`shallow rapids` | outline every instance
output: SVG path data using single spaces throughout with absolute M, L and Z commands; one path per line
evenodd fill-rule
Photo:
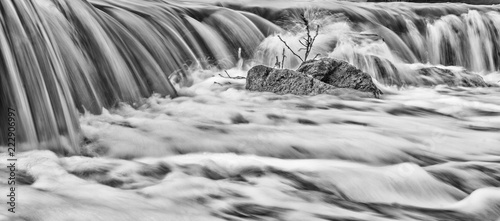
M 385 93 L 382 99 L 367 99 L 350 96 L 338 97 L 326 95 L 308 97 L 244 91 L 244 80 L 229 79 L 218 76 L 224 72 L 208 71 L 193 71 L 193 86 L 177 90 L 182 97 L 174 99 L 156 96 L 143 100 L 141 107 L 135 108 L 124 104 L 118 108 L 105 111 L 101 115 L 85 114 L 79 120 L 85 140 L 83 146 L 85 156 L 59 157 L 48 151 L 30 151 L 19 155 L 18 166 L 22 177 L 19 198 L 21 214 L 9 217 L 2 209 L 3 220 L 131 220 L 425 220 L 496 220 L 500 215 L 500 179 L 500 149 L 500 111 L 500 88 L 452 88 L 445 86 L 430 88 L 409 88 L 402 90 L 390 87 L 383 88 Z M 245 76 L 245 71 L 234 69 L 227 71 L 232 76 Z M 6 167 L 3 154 L 1 168 Z
M 9 213 L 1 197 L 0 221 L 98 221 L 279 220 L 304 221 L 341 220 L 500 221 L 500 7 L 457 4 L 375 3 L 333 2 L 329 0 L 294 1 L 239 1 L 189 0 L 178 2 L 163 0 L 1 0 L 0 5 L 0 112 L 4 117 L 5 107 L 12 106 L 19 110 L 18 148 L 16 165 L 17 213 Z M 348 94 L 308 96 L 280 95 L 244 90 L 246 71 L 255 64 L 274 65 L 284 48 L 278 34 L 296 50 L 301 47 L 297 40 L 304 36 L 303 28 L 294 21 L 301 12 L 307 12 L 312 24 L 320 26 L 317 41 L 311 54 L 345 60 L 371 75 L 383 94 L 380 99 L 363 98 Z M 9 163 L 5 141 L 0 139 L 0 195 L 8 192 Z M 481 76 L 490 87 L 463 87 L 450 85 L 472 76 Z M 300 61 L 285 49 L 285 68 L 296 68 Z M 0 128 L 2 138 L 7 130 L 2 117 Z

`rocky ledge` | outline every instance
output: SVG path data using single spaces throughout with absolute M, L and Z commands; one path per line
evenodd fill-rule
M 419 73 L 422 80 L 423 84 L 427 86 L 441 84 L 445 84 L 449 86 L 477 87 L 489 87 L 490 85 L 484 81 L 484 80 L 480 75 L 472 73 L 466 70 L 456 71 L 452 71 L 448 69 L 436 67 L 425 67 L 418 70 L 418 74 Z

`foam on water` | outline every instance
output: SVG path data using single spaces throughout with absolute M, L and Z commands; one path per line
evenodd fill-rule
M 370 99 L 353 97 L 275 95 L 270 93 L 250 92 L 243 89 L 245 80 L 223 78 L 225 72 L 199 70 L 192 73 L 192 86 L 178 90 L 183 96 L 176 98 L 154 96 L 143 101 L 142 106 L 135 108 L 125 104 L 98 115 L 87 113 L 79 119 L 85 138 L 84 153 L 89 156 L 59 157 L 48 151 L 32 151 L 19 154 L 19 170 L 24 183 L 19 190 L 23 213 L 16 218 L 47 220 L 78 220 L 79 214 L 85 214 L 81 220 L 126 220 L 149 219 L 198 220 L 248 218 L 291 220 L 353 219 L 368 220 L 494 220 L 499 217 L 500 199 L 494 186 L 500 185 L 498 178 L 500 115 L 499 88 L 452 88 L 445 86 L 399 89 L 388 86 L 382 99 Z M 232 69 L 227 72 L 233 77 L 246 75 L 239 69 Z
M 18 29 L 8 32 L 4 24 L 0 32 L 1 68 L 7 74 L 0 75 L 2 106 L 15 105 L 20 112 L 23 149 L 17 156 L 19 213 L 11 214 L 5 209 L 0 209 L 0 220 L 353 220 L 498 220 L 500 216 L 500 148 L 500 87 L 471 88 L 447 86 L 443 74 L 449 73 L 457 82 L 477 72 L 491 85 L 499 85 L 498 62 L 498 6 L 472 6 L 463 4 L 355 3 L 323 1 L 246 1 L 216 3 L 212 0 L 191 2 L 102 0 L 80 1 L 49 0 L 43 1 L 1 1 L 6 12 L 0 16 Z M 302 46 L 297 41 L 306 34 L 293 20 L 307 3 L 318 7 L 305 10 L 314 25 L 322 25 L 312 54 L 343 59 L 370 74 L 384 93 L 380 100 L 347 95 L 298 96 L 246 91 L 245 83 L 246 70 L 254 64 L 273 65 L 284 49 L 278 34 L 297 50 Z M 286 49 L 285 67 L 295 68 L 300 62 Z M 7 176 L 6 153 L 0 153 L 0 174 Z M 6 179 L 0 181 L 0 192 L 7 192 Z M 423 78 L 418 72 L 426 68 L 433 69 Z M 69 152 L 81 153 L 73 156 L 62 156 Z

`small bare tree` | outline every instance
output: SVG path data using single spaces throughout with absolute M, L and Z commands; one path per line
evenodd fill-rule
M 319 28 L 321 27 L 317 24 L 314 36 L 311 32 L 311 24 L 307 18 L 306 17 L 304 13 L 301 13 L 300 18 L 301 21 L 305 27 L 306 31 L 306 36 L 299 40 L 299 42 L 303 47 L 298 50 L 299 51 L 305 51 L 304 57 L 302 57 L 295 52 L 287 43 L 287 42 L 282 39 L 280 35 L 277 36 L 280 40 L 288 49 L 291 53 L 299 59 L 302 63 L 308 60 L 308 59 L 313 47 L 313 45 L 319 33 Z M 319 54 L 314 57 L 316 58 Z M 283 61 L 282 63 L 282 68 L 283 66 Z M 283 56 L 283 60 L 284 62 L 284 58 Z M 284 57 L 284 52 L 283 55 Z

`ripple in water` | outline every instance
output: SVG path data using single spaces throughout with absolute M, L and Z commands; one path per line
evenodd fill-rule
M 246 70 L 254 64 L 273 64 L 276 55 L 281 55 L 282 49 L 276 33 L 293 43 L 304 34 L 283 20 L 301 11 L 302 1 L 244 1 L 237 4 L 205 2 L 128 1 L 114 0 L 70 1 L 48 1 L 4 1 L 3 20 L 21 25 L 22 29 L 10 31 L 14 25 L 4 25 L 0 33 L 1 75 L 0 104 L 26 108 L 22 116 L 23 150 L 17 157 L 17 214 L 0 209 L 0 220 L 332 220 L 496 220 L 500 218 L 500 93 L 498 67 L 497 6 L 473 6 L 460 4 L 358 3 L 314 1 L 321 15 L 313 21 L 323 25 L 314 53 L 347 60 L 372 75 L 384 94 L 380 100 L 346 95 L 297 96 L 245 91 L 245 79 L 227 79 L 222 67 L 232 76 L 246 77 Z M 465 87 L 448 85 L 449 78 L 460 82 L 472 74 L 480 74 L 491 87 Z M 8 178 L 6 147 L 0 157 L 0 173 Z M 288 54 L 287 67 L 293 68 L 299 64 Z M 7 179 L 1 179 L 0 189 L 7 194 Z M 418 73 L 425 68 L 431 70 L 424 78 Z M 19 48 L 13 48 L 15 36 L 19 37 Z M 187 60 L 191 61 L 190 68 L 182 64 Z

